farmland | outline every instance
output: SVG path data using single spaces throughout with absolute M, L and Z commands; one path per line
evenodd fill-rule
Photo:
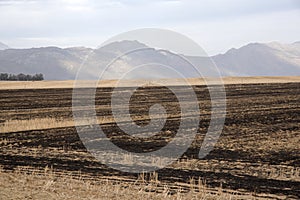
M 143 189 L 143 192 L 164 194 L 167 186 L 170 198 L 175 197 L 179 190 L 183 193 L 188 193 L 192 190 L 200 192 L 199 185 L 204 185 L 207 193 L 217 195 L 220 189 L 222 193 L 240 196 L 247 195 L 254 198 L 300 199 L 300 81 L 292 83 L 269 83 L 229 84 L 225 85 L 227 100 L 227 113 L 223 131 L 214 149 L 203 159 L 197 159 L 198 152 L 210 122 L 210 98 L 208 90 L 204 85 L 192 86 L 198 98 L 201 111 L 197 136 L 191 146 L 176 162 L 154 173 L 146 174 L 134 174 L 122 172 L 112 169 L 98 162 L 86 149 L 79 137 L 74 126 L 72 110 L 72 88 L 8 89 L 0 89 L 0 163 L 3 179 L 8 174 L 23 174 L 19 177 L 28 176 L 33 173 L 31 177 L 50 173 L 63 182 L 65 176 L 79 178 L 83 181 L 93 181 L 94 186 L 104 180 L 119 183 L 145 184 L 155 182 L 155 189 Z M 168 117 L 165 125 L 159 133 L 149 138 L 138 139 L 128 135 L 121 130 L 114 121 L 110 110 L 112 87 L 98 88 L 96 94 L 96 111 L 100 125 L 107 136 L 113 143 L 129 152 L 147 152 L 159 149 L 166 145 L 173 138 L 180 123 L 180 111 L 177 99 L 167 87 L 150 86 L 141 88 L 135 92 L 131 99 L 130 106 L 132 117 L 137 124 L 142 125 L 149 123 L 148 111 L 150 106 L 156 103 L 160 103 L 167 109 Z M 118 92 L 125 93 L 133 89 L 130 87 L 118 88 Z M 186 88 L 182 86 L 173 86 L 184 94 Z M 130 154 L 124 160 L 130 163 Z M 0 190 L 4 191 L 5 186 L 0 184 Z M 37 180 L 42 178 L 38 176 Z

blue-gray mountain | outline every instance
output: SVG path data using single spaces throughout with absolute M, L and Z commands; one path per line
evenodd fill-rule
M 134 71 L 126 78 L 149 78 L 153 77 L 160 78 L 172 77 L 176 78 L 181 76 L 188 77 L 197 77 L 200 75 L 186 62 L 177 55 L 170 52 L 154 49 L 136 41 L 123 41 L 115 42 L 95 50 L 89 48 L 81 47 L 67 48 L 49 47 L 25 49 L 9 49 L 9 47 L 0 42 L 0 72 L 11 73 L 15 74 L 20 73 L 28 74 L 43 73 L 46 80 L 63 80 L 74 79 L 78 70 L 88 55 L 88 58 L 84 66 L 90 66 L 84 70 L 84 79 L 94 79 L 98 77 L 98 72 L 105 70 L 105 75 L 104 73 L 102 79 L 116 79 L 122 77 L 130 68 L 148 63 L 153 63 L 145 67 L 139 71 Z M 231 49 L 224 54 L 213 56 L 211 58 L 217 65 L 222 76 L 293 76 L 300 75 L 300 42 L 296 42 L 291 44 L 282 44 L 273 42 L 268 44 L 258 43 L 252 43 L 237 49 Z M 210 58 L 185 56 L 204 71 L 211 66 L 209 63 Z M 141 50 L 132 52 L 115 60 L 112 65 L 107 66 L 111 61 L 124 53 L 134 49 L 139 49 Z M 176 70 L 178 73 L 171 74 L 163 65 L 167 65 Z M 160 66 L 153 64 L 160 63 Z

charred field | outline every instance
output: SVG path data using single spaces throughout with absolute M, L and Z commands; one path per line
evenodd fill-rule
M 263 83 L 261 84 L 231 84 L 225 85 L 227 106 L 225 124 L 221 135 L 213 150 L 202 160 L 197 157 L 202 141 L 210 122 L 210 98 L 208 90 L 205 86 L 192 86 L 197 95 L 201 112 L 196 114 L 200 117 L 198 133 L 189 149 L 174 163 L 157 171 L 158 177 L 157 192 L 165 185 L 169 186 L 171 193 L 180 187 L 184 193 L 191 190 L 190 181 L 203 181 L 210 190 L 221 188 L 226 192 L 234 191 L 238 194 L 251 194 L 258 198 L 300 199 L 300 83 Z M 90 154 L 82 143 L 73 124 L 72 103 L 72 89 L 20 89 L 0 90 L 0 165 L 4 172 L 13 172 L 19 170 L 29 173 L 33 171 L 43 174 L 46 168 L 55 171 L 58 176 L 71 175 L 75 177 L 80 175 L 84 179 L 92 180 L 105 179 L 129 182 L 134 182 L 140 178 L 140 174 L 126 173 L 112 169 L 100 163 Z M 159 103 L 166 109 L 168 117 L 162 131 L 151 137 L 142 139 L 133 137 L 123 132 L 113 120 L 111 109 L 111 95 L 113 88 L 98 88 L 96 94 L 96 113 L 100 120 L 99 124 L 111 142 L 129 152 L 147 152 L 159 149 L 166 145 L 176 134 L 180 121 L 180 108 L 176 96 L 166 87 L 140 87 L 131 98 L 130 105 L 131 118 L 139 125 L 146 125 L 150 122 L 149 115 L 149 108 L 154 104 Z M 117 89 L 120 93 L 131 91 L 131 87 Z M 184 97 L 186 88 L 181 86 L 176 86 Z

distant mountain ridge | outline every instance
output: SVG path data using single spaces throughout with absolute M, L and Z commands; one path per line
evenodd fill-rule
M 160 63 L 171 66 L 174 69 L 187 78 L 200 76 L 192 69 L 179 57 L 167 51 L 158 50 L 147 46 L 137 41 L 121 41 L 109 44 L 101 48 L 95 50 L 83 47 L 62 48 L 54 47 L 48 47 L 25 49 L 11 49 L 6 45 L 0 43 L 0 72 L 11 73 L 23 73 L 28 74 L 43 73 L 46 80 L 63 80 L 74 79 L 78 70 L 88 54 L 90 59 L 89 63 L 91 67 L 85 71 L 87 79 L 94 79 L 98 77 L 95 72 L 99 68 L 104 69 L 109 61 L 130 50 L 135 49 L 144 49 L 124 56 L 117 61 L 114 66 L 110 66 L 103 78 L 106 79 L 117 79 L 123 75 L 129 68 L 146 63 Z M 300 75 L 300 42 L 296 42 L 291 44 L 283 44 L 276 42 L 270 43 L 252 43 L 237 49 L 231 49 L 225 53 L 210 57 L 218 67 L 222 76 L 293 76 Z M 136 72 L 138 77 L 142 78 L 153 77 L 163 78 L 168 77 L 177 79 L 176 75 L 173 75 L 163 69 L 156 66 L 150 66 L 142 72 Z M 202 67 L 201 69 L 205 71 L 205 67 L 209 67 L 207 58 L 201 57 L 197 57 L 185 56 L 195 64 Z
M 289 44 L 282 44 L 277 42 L 265 43 L 267 44 L 259 43 L 252 43 L 242 47 L 238 49 L 231 49 L 224 54 L 220 54 L 212 57 L 215 62 L 221 71 L 222 75 L 227 76 L 285 76 L 300 75 L 300 42 Z
M 0 42 L 0 50 L 1 50 L 10 49 L 8 48 L 10 47 L 5 44 Z

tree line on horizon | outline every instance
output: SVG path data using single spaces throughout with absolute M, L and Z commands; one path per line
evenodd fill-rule
M 28 74 L 22 74 L 24 73 L 16 74 L 0 73 L 0 81 L 40 81 L 44 80 L 44 78 L 43 74 L 40 73 L 32 75 Z

